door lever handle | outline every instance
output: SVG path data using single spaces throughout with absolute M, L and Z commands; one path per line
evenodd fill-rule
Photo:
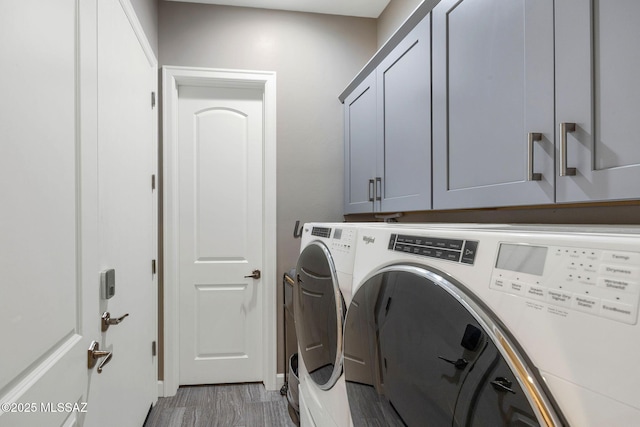
M 438 356 L 438 358 L 444 361 L 453 365 L 457 369 L 462 370 L 467 366 L 469 362 L 465 359 L 464 358 L 460 358 L 454 361 L 454 360 L 447 359 L 441 356 Z
M 103 332 L 107 331 L 110 325 L 117 325 L 123 321 L 123 319 L 130 315 L 127 313 L 122 316 L 118 318 L 111 318 L 111 316 L 109 312 L 104 312 L 102 316 L 101 317 L 101 328 L 102 332 Z
M 99 374 L 102 373 L 103 368 L 106 364 L 110 362 L 112 358 L 112 352 L 99 350 L 99 343 L 93 340 L 88 350 L 88 356 L 87 361 L 88 369 L 92 369 L 96 363 L 99 358 L 104 358 L 98 367 L 97 371 Z
M 256 270 L 253 270 L 251 275 L 247 275 L 243 277 L 245 278 L 261 279 L 261 271 L 258 269 L 254 269 Z

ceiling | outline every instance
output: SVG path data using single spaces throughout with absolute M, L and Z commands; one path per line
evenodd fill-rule
M 166 0 L 169 1 L 178 1 L 185 2 L 247 7 L 284 10 L 339 15 L 374 18 L 378 18 L 382 12 L 391 0 Z

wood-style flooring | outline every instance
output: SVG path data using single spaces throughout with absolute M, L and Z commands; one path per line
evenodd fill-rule
M 295 427 L 288 413 L 287 406 L 287 399 L 277 391 L 266 391 L 263 384 L 240 384 L 182 387 L 178 389 L 176 396 L 165 398 L 160 398 L 149 415 L 144 427 L 255 427 L 260 426 Z

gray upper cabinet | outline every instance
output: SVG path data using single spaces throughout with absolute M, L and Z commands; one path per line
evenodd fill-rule
M 566 174 L 557 178 L 557 202 L 640 198 L 640 139 L 638 131 L 640 120 L 640 26 L 637 18 L 640 14 L 640 1 L 561 0 L 556 2 L 556 119 L 557 123 L 559 171 L 564 165 L 568 170 Z M 564 142 L 566 145 L 566 157 L 561 156 Z M 563 123 L 570 124 L 564 126 L 564 132 L 560 129 Z
M 344 100 L 344 113 L 345 179 L 344 200 L 345 213 L 359 213 L 372 212 L 374 205 L 374 191 L 376 172 L 376 152 L 375 148 L 377 136 L 376 119 L 376 74 L 372 73 Z
M 554 164 L 554 107 L 553 2 L 542 1 L 526 2 L 506 2 L 502 0 L 443 0 L 432 10 L 433 88 L 433 203 L 435 209 L 464 208 L 550 203 L 554 202 L 555 181 Z
M 371 75 L 364 80 L 345 100 L 345 212 L 349 213 L 424 210 L 431 208 L 431 135 L 430 16 L 426 15 L 380 63 Z

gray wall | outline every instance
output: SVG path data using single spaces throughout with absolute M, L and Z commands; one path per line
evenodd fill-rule
M 422 0 L 391 0 L 389 4 L 380 16 L 377 23 L 377 46 L 381 47 L 389 38 L 422 2 Z M 434 5 L 440 0 L 424 0 L 433 3 Z
M 158 55 L 158 2 L 161 0 L 130 0 L 149 42 L 157 58 Z
M 343 221 L 343 128 L 342 105 L 336 98 L 376 51 L 376 20 L 372 19 L 223 6 L 159 1 L 159 64 L 165 65 L 276 71 L 277 76 L 277 243 L 278 285 L 284 272 L 295 266 L 300 244 L 293 236 L 295 221 Z M 283 356 L 279 356 L 278 372 L 284 372 Z M 279 336 L 278 349 L 283 354 L 283 337 Z M 283 320 L 279 312 L 279 326 Z

